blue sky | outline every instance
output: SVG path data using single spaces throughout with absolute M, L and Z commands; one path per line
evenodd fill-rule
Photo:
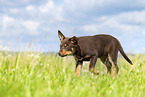
M 145 0 L 0 0 L 0 49 L 3 50 L 7 48 L 12 51 L 18 51 L 22 50 L 23 51 L 27 50 L 42 51 L 48 52 L 49 51 L 58 51 L 60 42 L 58 38 L 57 33 L 58 29 L 62 31 L 66 36 L 70 37 L 74 35 L 77 36 L 81 36 L 101 34 L 109 34 L 115 36 L 121 43 L 125 51 L 131 53 L 145 53 Z

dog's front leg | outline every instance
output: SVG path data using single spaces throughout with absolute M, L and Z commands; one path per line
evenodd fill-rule
M 97 75 L 99 74 L 99 71 L 95 70 L 95 65 L 97 60 L 97 56 L 93 56 L 90 60 L 89 69 L 89 71 Z
M 81 68 L 82 70 L 82 65 L 83 61 L 76 61 L 76 71 L 75 69 L 76 73 L 76 76 L 80 76 Z

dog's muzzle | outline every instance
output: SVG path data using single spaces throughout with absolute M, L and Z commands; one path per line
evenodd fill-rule
M 58 55 L 62 57 L 67 56 L 63 54 L 61 50 L 58 52 Z
M 63 49 L 64 50 L 61 50 L 57 53 L 62 57 L 69 55 L 72 55 L 72 51 L 67 51 Z

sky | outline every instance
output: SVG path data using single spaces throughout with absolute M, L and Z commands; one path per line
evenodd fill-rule
M 130 53 L 145 53 L 145 0 L 0 0 L 0 50 L 21 51 L 27 51 L 29 50 L 45 52 L 51 52 L 49 51 L 57 52 L 59 49 L 60 42 L 57 34 L 59 29 L 67 37 L 78 36 L 76 37 L 85 36 L 90 36 L 100 34 L 108 34 L 113 36 L 117 38 L 120 42 L 125 52 Z

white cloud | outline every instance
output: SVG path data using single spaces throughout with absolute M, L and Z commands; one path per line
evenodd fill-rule
M 9 9 L 10 13 L 14 14 L 18 14 L 19 10 L 20 9 L 15 8 L 11 8 Z
M 13 23 L 15 20 L 15 19 L 7 15 L 5 15 L 1 17 L 2 21 L 1 24 L 2 22 L 1 26 L 2 24 L 1 28 L 2 27 L 1 31 L 1 35 L 3 35 L 5 33 L 3 32 L 7 33 L 6 30 L 7 31 L 9 27 L 13 25 Z
M 58 2 L 53 0 L 27 0 L 23 2 L 24 1 L 13 2 L 10 0 L 4 0 L 0 1 L 0 9 L 1 7 L 3 12 L 0 17 L 1 22 L 0 23 L 0 29 L 3 33 L 3 36 L 9 36 L 13 37 L 14 40 L 16 36 L 23 35 L 24 39 L 27 40 L 29 36 L 31 40 L 31 36 L 40 37 L 39 41 L 41 42 L 45 41 L 45 43 L 47 43 L 56 42 L 56 38 L 57 32 L 58 29 L 63 30 L 66 35 L 71 36 L 75 28 L 77 33 L 77 35 L 93 35 L 99 33 L 106 33 L 115 35 L 121 37 L 129 36 L 134 38 L 144 36 L 145 34 L 144 30 L 145 22 L 145 3 L 141 0 L 136 0 L 138 1 L 132 0 L 108 0 L 110 1 L 104 0 L 64 0 L 64 2 L 60 4 L 61 5 L 55 3 Z M 43 40 L 47 35 L 49 38 Z M 54 40 L 49 40 L 51 36 Z M 129 39 L 123 39 L 123 41 L 127 41 Z M 36 4 L 37 2 L 37 1 L 41 4 Z M 140 35 L 136 35 L 139 33 L 140 31 Z M 4 16 L 3 14 L 4 12 L 5 14 Z M 42 32 L 41 34 L 39 33 Z
M 40 34 L 40 32 L 38 30 L 40 23 L 38 21 L 28 20 L 17 19 L 13 17 L 6 15 L 2 15 L 1 17 L 0 15 L 0 20 L 3 22 L 0 22 L 0 26 L 1 24 L 0 28 L 1 32 L 0 31 L 0 36 L 5 37 L 15 37 L 13 36 L 24 34 L 34 36 L 32 35 L 36 36 Z
M 105 16 L 105 17 L 103 16 L 99 18 L 98 17 L 94 23 L 92 20 L 92 24 L 91 24 L 84 25 L 80 28 L 84 31 L 88 32 L 92 31 L 93 33 L 98 32 L 103 32 L 104 34 L 105 30 L 107 34 L 110 30 L 110 32 L 115 31 L 126 34 L 130 34 L 135 35 L 135 34 L 141 32 L 139 33 L 143 33 L 144 29 L 145 28 L 141 25 L 145 25 L 145 18 L 142 17 L 145 17 L 145 11 L 141 11 L 139 12 L 129 12 L 118 14 L 114 16 Z
M 34 6 L 30 5 L 26 7 L 26 10 L 28 11 L 32 11 L 36 8 Z
M 144 36 L 145 34 L 145 30 L 141 33 L 143 33 Z
M 103 15 L 114 14 L 122 12 L 138 10 L 143 10 L 141 9 L 145 8 L 145 2 L 144 2 L 141 0 L 135 1 L 137 0 L 64 0 L 64 4 L 63 9 L 69 13 L 69 14 L 74 15 L 80 17 L 80 16 L 83 17 L 84 15 L 93 16 L 98 16 Z
M 23 7 L 27 5 L 33 5 L 31 4 L 36 5 L 40 5 L 45 3 L 46 2 L 48 1 L 46 0 L 0 0 L 0 8 L 10 8 Z
M 5 17 L 4 15 L 2 22 L 4 27 L 6 27 L 8 23 L 13 22 L 14 22 L 14 18 L 10 17 L 6 15 Z
M 38 28 L 40 24 L 38 22 L 29 20 L 28 21 L 24 21 L 23 23 L 24 27 L 28 30 L 30 35 L 39 35 Z M 27 33 L 27 32 L 26 31 L 26 33 Z
M 44 5 L 40 6 L 39 9 L 42 13 L 46 13 L 50 11 L 52 11 L 50 10 L 54 8 L 54 2 L 52 0 L 48 0 L 48 2 Z

